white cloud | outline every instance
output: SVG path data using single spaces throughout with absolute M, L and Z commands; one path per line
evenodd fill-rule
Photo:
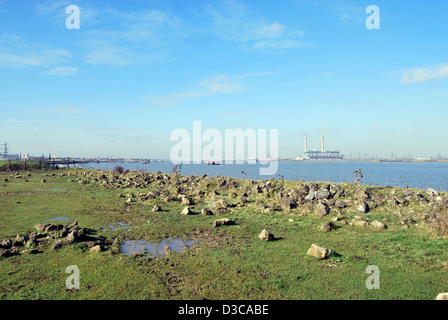
M 206 79 L 200 82 L 200 86 L 205 87 L 208 92 L 213 93 L 231 93 L 243 91 L 244 89 L 241 83 L 239 82 L 237 77 L 230 77 L 226 75 L 216 75 Z
M 319 129 L 314 132 L 320 133 L 324 133 L 335 132 L 336 130 L 332 128 L 328 127 L 320 129 Z
M 8 52 L 0 53 L 0 66 L 5 67 L 37 67 L 45 67 L 57 64 L 63 62 L 67 61 L 72 56 L 68 51 L 60 49 L 56 50 L 45 50 L 35 53 L 28 52 L 20 53 L 15 53 Z
M 15 34 L 4 33 L 0 35 L 0 67 L 16 68 L 31 67 L 46 67 L 55 65 L 66 61 L 72 57 L 71 53 L 67 50 L 54 48 L 47 45 L 27 41 L 20 36 Z
M 45 72 L 45 74 L 50 75 L 64 75 L 62 76 L 69 75 L 73 75 L 77 74 L 78 70 L 78 68 L 64 67 L 59 67 L 57 68 L 51 69 Z
M 282 39 L 278 40 L 272 40 L 260 41 L 254 44 L 252 48 L 259 49 L 285 49 L 294 48 L 307 47 L 313 45 L 309 42 L 303 42 L 298 40 L 286 39 Z
M 429 67 L 425 67 L 414 69 L 410 69 L 403 71 L 401 78 L 401 83 L 406 84 L 418 83 L 425 82 L 433 80 L 437 80 L 448 76 L 448 63 L 444 63 L 446 64 L 441 64 L 437 66 Z
M 206 13 L 212 18 L 212 24 L 210 30 L 211 33 L 224 40 L 233 41 L 244 44 L 244 48 L 261 49 L 284 49 L 297 48 L 302 46 L 300 42 L 297 38 L 302 38 L 305 34 L 302 30 L 296 30 L 286 26 L 278 22 L 268 22 L 264 19 L 257 16 L 248 5 L 234 1 L 224 1 L 213 4 L 215 5 L 208 4 L 205 8 Z
M 92 29 L 83 34 L 83 38 L 79 43 L 84 52 L 83 58 L 86 63 L 93 64 L 100 64 L 120 66 L 142 63 L 166 61 L 170 51 L 166 49 L 169 45 L 174 45 L 178 48 L 183 38 L 187 37 L 190 33 L 190 26 L 181 20 L 176 16 L 165 12 L 154 10 L 133 11 L 129 12 L 108 8 L 102 12 L 102 19 L 106 20 L 114 20 L 117 22 L 113 26 L 106 29 Z
M 241 82 L 241 80 L 252 77 L 261 77 L 276 74 L 273 72 L 259 72 L 257 73 L 248 73 L 234 76 L 224 75 L 217 75 L 204 79 L 197 84 L 202 89 L 193 91 L 175 93 L 171 93 L 163 95 L 157 95 L 151 94 L 145 96 L 149 101 L 149 108 L 164 108 L 174 106 L 180 103 L 184 99 L 190 99 L 208 96 L 213 96 L 217 94 L 225 94 L 242 92 L 247 90 Z
M 81 110 L 77 108 L 69 106 L 59 106 L 61 107 L 57 107 L 49 109 L 50 112 L 59 114 L 63 114 L 76 115 L 81 113 Z
M 331 6 L 333 11 L 340 21 L 344 23 L 353 22 L 358 24 L 363 21 L 366 17 L 365 11 L 365 7 L 355 4 L 346 0 L 338 0 L 336 1 L 332 0 L 327 2 L 326 6 Z

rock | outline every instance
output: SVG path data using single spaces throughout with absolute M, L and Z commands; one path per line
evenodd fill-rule
M 316 199 L 320 200 L 329 199 L 331 196 L 330 191 L 328 189 L 324 188 L 320 188 L 316 193 Z
M 215 209 L 211 209 L 212 214 L 214 215 L 218 215 L 223 214 L 227 212 L 227 209 L 223 208 L 213 208 Z
M 388 227 L 382 223 L 378 221 L 373 221 L 371 224 L 374 228 L 379 229 L 385 229 Z
M 152 212 L 155 212 L 162 211 L 162 209 L 159 205 L 155 205 L 152 209 Z
M 73 231 L 69 233 L 68 234 L 66 239 L 67 243 L 72 244 L 78 241 L 79 235 L 78 236 L 78 231 Z
M 205 208 L 204 207 L 201 211 L 201 214 L 204 215 L 213 215 L 213 213 L 209 210 Z
M 258 185 L 254 187 L 251 191 L 251 193 L 256 195 L 257 194 L 262 193 L 262 190 L 261 189 Z
M 58 249 L 62 248 L 63 244 L 62 240 L 55 240 L 53 243 L 51 248 L 54 250 L 58 250 Z
M 276 192 L 275 198 L 278 200 L 280 200 L 286 196 L 286 194 L 282 192 L 278 192 L 277 194 Z
M 313 199 L 317 199 L 316 198 L 317 191 L 310 190 L 309 194 L 305 197 L 305 200 L 310 201 L 315 200 Z
M 247 203 L 248 199 L 247 200 L 247 196 L 242 195 L 240 198 L 240 199 L 239 203 L 242 204 L 243 204 Z
M 335 229 L 335 224 L 332 222 L 328 222 L 323 224 L 322 224 L 320 228 L 321 231 L 325 232 L 329 232 Z
M 346 217 L 342 216 L 344 215 L 338 214 L 338 216 L 334 218 L 333 219 L 334 222 L 340 221 Z
M 448 300 L 448 293 L 442 293 L 438 294 L 438 295 L 435 300 Z
M 27 241 L 25 245 L 25 249 L 26 248 L 28 249 L 33 248 L 38 245 L 38 241 L 35 239 L 31 240 L 31 239 Z
M 24 235 L 17 234 L 15 240 L 13 242 L 13 246 L 19 247 L 17 246 L 23 246 L 26 240 L 26 236 Z
M 0 248 L 7 249 L 11 248 L 12 245 L 12 241 L 10 239 L 7 239 L 3 240 L 0 244 Z
M 312 244 L 312 245 L 308 251 L 307 254 L 318 259 L 321 259 L 322 260 L 327 258 L 333 254 L 333 251 L 329 249 L 322 247 L 317 244 Z
M 37 234 L 36 232 L 31 232 L 28 236 L 29 239 L 32 240 L 36 240 L 38 235 Z
M 227 218 L 222 218 L 224 219 L 220 219 L 213 222 L 213 227 L 219 227 L 225 225 L 234 225 L 235 223 L 236 222 L 232 220 Z
M 16 253 L 11 252 L 11 250 L 7 249 L 2 252 L 0 252 L 0 257 L 9 257 L 15 254 Z
M 101 252 L 103 249 L 101 245 L 97 245 L 95 246 L 94 246 L 90 248 L 90 252 Z
M 315 208 L 314 209 L 316 213 L 316 214 L 320 219 L 329 213 L 329 208 L 324 203 L 320 202 L 315 206 Z
M 78 225 L 78 221 L 76 220 L 70 223 L 65 226 L 67 229 L 71 229 Z
M 36 249 L 29 249 L 22 251 L 21 254 L 24 255 L 37 254 L 38 252 L 38 250 Z
M 222 200 L 219 200 L 219 204 L 222 206 L 220 207 L 227 208 L 229 207 L 229 205 L 224 199 L 220 199 Z
M 63 226 L 61 225 L 56 225 L 50 224 L 49 226 L 48 224 L 44 231 L 47 232 L 62 230 L 63 228 Z
M 335 202 L 335 206 L 338 208 L 342 209 L 346 207 L 346 205 L 344 201 L 340 200 L 336 200 Z
M 258 239 L 261 241 L 269 241 L 274 239 L 274 235 L 265 229 L 258 235 Z
M 191 204 L 191 200 L 187 197 L 182 197 L 181 204 L 184 205 L 189 205 Z
M 48 224 L 36 224 L 38 225 L 34 225 L 34 228 L 38 230 L 39 231 L 43 231 L 50 225 Z
M 281 204 L 284 209 L 289 210 L 297 207 L 297 205 L 296 201 L 292 198 L 287 197 L 289 198 L 284 198 L 281 200 Z
M 194 214 L 192 210 L 191 210 L 188 206 L 184 208 L 181 213 L 183 215 L 190 215 Z
M 331 196 L 335 196 L 335 195 L 339 194 L 342 189 L 339 186 L 335 185 L 331 185 L 329 189 Z
M 427 188 L 425 192 L 428 197 L 433 198 L 440 195 L 439 194 L 436 190 L 435 190 L 431 188 Z
M 302 184 L 298 186 L 298 193 L 302 196 L 307 196 L 309 193 L 309 189 L 307 185 Z
M 21 234 L 17 234 L 16 237 L 16 241 L 19 242 L 24 243 L 26 240 L 27 236 Z
M 359 188 L 356 188 L 353 195 L 356 200 L 361 201 L 366 201 L 370 199 L 370 194 L 368 190 L 364 190 Z
M 369 211 L 369 208 L 367 204 L 365 203 L 361 203 L 357 205 L 357 211 L 360 213 L 365 213 Z
M 309 190 L 312 191 L 317 191 L 319 188 L 318 184 L 315 182 L 310 182 L 309 185 Z
M 358 216 L 355 216 L 355 217 L 353 221 L 353 225 L 355 226 L 362 227 L 366 227 L 368 225 L 368 221 L 363 219 Z

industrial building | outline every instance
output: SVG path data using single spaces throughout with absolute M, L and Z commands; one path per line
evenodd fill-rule
M 307 138 L 307 136 L 305 136 L 304 147 L 304 153 L 303 160 L 320 160 L 339 159 L 343 159 L 344 157 L 339 151 L 329 150 L 331 151 L 326 151 L 324 145 L 324 136 L 322 136 L 322 143 L 320 152 L 319 150 L 308 151 Z

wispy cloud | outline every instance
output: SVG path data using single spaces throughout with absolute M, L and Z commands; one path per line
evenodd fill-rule
M 62 76 L 73 75 L 77 74 L 78 70 L 78 68 L 64 67 L 57 67 L 59 68 L 54 68 L 49 70 L 44 73 L 47 75 L 60 75 Z
M 294 29 L 275 21 L 269 22 L 262 18 L 257 16 L 247 4 L 230 0 L 227 1 L 223 1 L 213 5 L 209 4 L 205 6 L 205 11 L 212 19 L 212 26 L 210 31 L 216 36 L 224 40 L 237 42 L 243 45 L 244 48 L 261 49 L 284 49 L 297 48 L 311 45 L 311 42 L 306 42 L 300 39 L 305 36 L 305 31 Z
M 419 68 L 414 69 L 410 69 L 403 71 L 401 78 L 401 83 L 405 84 L 409 84 L 425 82 L 435 80 L 441 79 L 448 76 L 448 63 L 444 63 L 437 66 L 430 66 L 432 67 L 427 66 Z
M 246 88 L 242 82 L 242 80 L 253 77 L 258 77 L 267 76 L 275 74 L 274 72 L 260 72 L 256 73 L 248 73 L 240 75 L 232 76 L 220 74 L 221 75 L 215 75 L 202 80 L 197 84 L 198 90 L 166 94 L 164 95 L 158 95 L 150 94 L 145 96 L 149 101 L 149 108 L 164 108 L 174 106 L 178 104 L 185 99 L 190 99 L 216 95 L 217 94 L 226 94 L 242 92 L 246 90 Z
M 91 126 L 87 126 L 84 130 L 90 135 L 93 135 L 113 140 L 121 141 L 125 141 L 129 143 L 129 141 L 147 141 L 155 138 L 155 136 L 144 131 L 132 127 L 112 126 L 95 125 Z
M 53 66 L 71 59 L 72 56 L 70 52 L 64 49 L 55 48 L 44 44 L 29 42 L 24 39 L 21 36 L 14 34 L 5 33 L 0 35 L 0 67 L 16 68 L 31 67 L 46 67 Z
M 28 67 L 46 67 L 50 66 L 55 65 L 62 62 L 66 62 L 71 56 L 70 52 L 62 49 L 57 49 L 53 50 L 43 50 L 39 52 L 21 52 L 23 53 L 15 52 L 4 52 L 0 53 L 0 66 L 3 67 L 15 68 Z
M 132 64 L 166 61 L 170 52 L 167 48 L 174 44 L 179 47 L 182 40 L 190 34 L 190 26 L 175 15 L 166 12 L 154 10 L 133 11 L 125 12 L 109 8 L 102 13 L 102 19 L 116 21 L 115 25 L 106 29 L 101 28 L 89 30 L 83 34 L 83 38 L 79 43 L 84 52 L 83 58 L 86 63 L 93 64 L 101 64 L 119 66 L 126 66 Z
M 322 128 L 315 131 L 318 133 L 324 133 L 335 132 L 336 130 L 332 128 L 326 127 L 328 128 Z
M 252 115 L 256 114 L 256 112 L 251 110 L 226 110 L 228 111 L 217 112 L 216 114 L 224 116 L 237 116 Z
M 59 114 L 73 115 L 77 115 L 81 113 L 81 110 L 75 107 L 67 106 L 57 106 L 59 107 L 49 108 L 48 110 L 49 112 Z

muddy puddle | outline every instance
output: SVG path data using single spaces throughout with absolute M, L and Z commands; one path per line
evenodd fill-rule
M 64 222 L 71 221 L 71 219 L 67 217 L 61 216 L 55 216 L 57 217 L 50 218 L 45 221 L 57 221 Z
M 130 227 L 126 224 L 119 222 L 114 225 L 113 224 L 109 225 L 106 227 L 100 227 L 101 232 L 102 231 L 106 231 L 111 230 L 113 231 L 121 229 L 126 230 L 128 230 Z
M 141 254 L 145 257 L 162 257 L 166 256 L 166 247 L 171 251 L 181 253 L 188 249 L 194 245 L 200 242 L 192 240 L 187 240 L 167 238 L 159 242 L 151 242 L 144 240 L 127 241 L 122 244 L 120 248 L 121 249 L 121 253 L 126 255 Z

